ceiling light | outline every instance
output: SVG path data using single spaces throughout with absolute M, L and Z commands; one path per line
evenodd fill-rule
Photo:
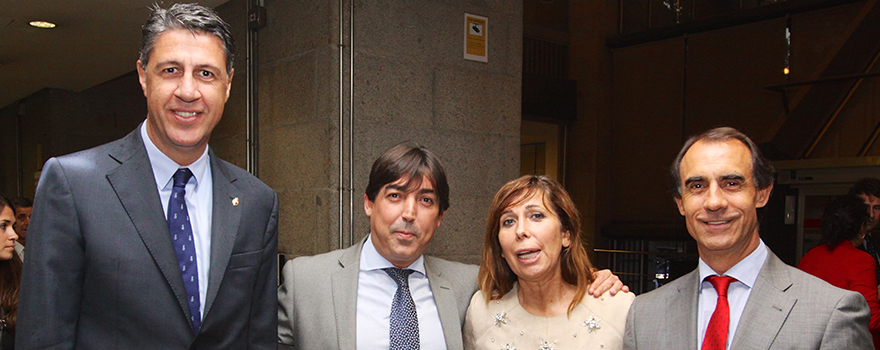
M 33 21 L 29 22 L 29 24 L 34 27 L 41 28 L 45 28 L 47 28 L 45 29 L 57 27 L 54 23 L 43 21 Z

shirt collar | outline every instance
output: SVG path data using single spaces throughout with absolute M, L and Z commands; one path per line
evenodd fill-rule
M 764 262 L 768 255 L 767 246 L 759 239 L 759 246 L 745 258 L 724 273 L 724 276 L 729 276 L 735 278 L 740 282 L 751 288 L 753 287 Z M 706 277 L 714 275 L 719 275 L 700 258 L 699 261 L 699 269 L 701 289 L 702 289 L 702 283 Z
M 189 168 L 194 175 L 192 181 L 195 181 L 195 190 L 198 190 L 199 184 L 203 182 L 207 175 L 208 153 L 209 147 L 206 147 L 202 155 L 193 163 L 189 165 L 182 166 L 178 164 L 160 150 L 158 148 L 149 137 L 146 130 L 146 120 L 141 126 L 141 134 L 152 168 L 157 187 L 161 190 L 169 190 L 173 184 L 172 177 L 178 169 L 184 167 Z
M 390 267 L 396 267 L 391 263 L 377 251 L 371 240 L 371 234 L 370 234 L 364 244 L 361 252 L 360 267 L 360 271 L 366 271 L 377 270 Z M 424 264 L 424 255 L 420 255 L 418 259 L 406 268 L 414 270 L 422 275 L 426 275 Z

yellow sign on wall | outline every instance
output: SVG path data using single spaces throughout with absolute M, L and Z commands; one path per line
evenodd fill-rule
M 481 16 L 469 14 L 465 13 L 465 18 L 464 59 L 488 62 L 488 18 Z

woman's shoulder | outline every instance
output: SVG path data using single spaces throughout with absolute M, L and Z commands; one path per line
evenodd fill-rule
M 467 313 L 463 334 L 467 349 L 483 348 L 483 345 L 476 345 L 488 341 L 487 339 L 503 333 L 513 328 L 499 326 L 512 326 L 519 319 L 511 314 L 520 314 L 517 308 L 519 304 L 514 291 L 509 292 L 500 299 L 487 301 L 482 291 L 477 291 L 472 298 Z M 511 295 L 512 297 L 513 303 L 511 303 Z
M 849 241 L 846 240 L 838 244 L 834 251 L 836 258 L 848 260 L 851 263 L 860 263 L 873 265 L 875 262 L 872 256 L 868 253 L 860 249 Z
M 499 299 L 487 300 L 481 289 L 475 292 L 471 299 L 469 309 L 472 312 L 479 312 L 488 313 L 499 312 L 510 309 L 518 304 L 518 300 L 516 297 L 515 289 L 510 291 Z
M 584 306 L 595 312 L 609 312 L 616 313 L 622 310 L 625 314 L 635 298 L 635 294 L 628 292 L 619 292 L 614 295 L 612 295 L 607 291 L 598 298 L 587 294 L 581 302 L 580 305 Z
M 601 328 L 600 336 L 597 332 L 596 336 L 602 338 L 611 343 L 620 343 L 625 331 L 626 319 L 630 306 L 635 298 L 635 294 L 628 292 L 618 292 L 613 296 L 607 292 L 598 298 L 587 295 L 573 312 L 572 317 L 581 328 L 588 327 L 588 332 L 593 329 L 599 330 Z M 609 344 L 612 348 L 616 347 Z

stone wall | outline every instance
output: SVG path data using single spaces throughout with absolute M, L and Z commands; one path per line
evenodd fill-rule
M 343 26 L 343 92 L 340 97 L 339 27 L 339 4 L 334 1 L 266 1 L 269 25 L 260 31 L 260 177 L 279 193 L 282 206 L 278 250 L 292 256 L 316 254 L 339 248 L 339 187 L 348 188 L 349 164 L 349 133 L 353 132 L 353 229 L 356 240 L 369 232 L 369 222 L 363 211 L 363 194 L 372 162 L 394 144 L 408 140 L 418 142 L 435 152 L 446 165 L 451 189 L 451 205 L 429 249 L 428 253 L 471 263 L 478 262 L 486 212 L 493 193 L 506 181 L 517 176 L 519 167 L 520 96 L 522 49 L 522 3 L 518 1 L 355 1 L 351 9 L 345 1 Z M 463 58 L 464 13 L 488 16 L 489 63 L 469 61 Z M 349 245 L 349 191 L 343 191 L 343 246 Z M 343 170 L 344 184 L 339 185 L 339 143 L 344 145 Z M 344 115 L 342 141 L 339 137 L 340 98 Z M 350 98 L 354 106 L 353 128 L 349 128 L 348 119 Z M 354 52 L 352 82 L 349 69 L 351 48 Z M 352 22 L 354 26 L 353 38 L 349 37 Z

